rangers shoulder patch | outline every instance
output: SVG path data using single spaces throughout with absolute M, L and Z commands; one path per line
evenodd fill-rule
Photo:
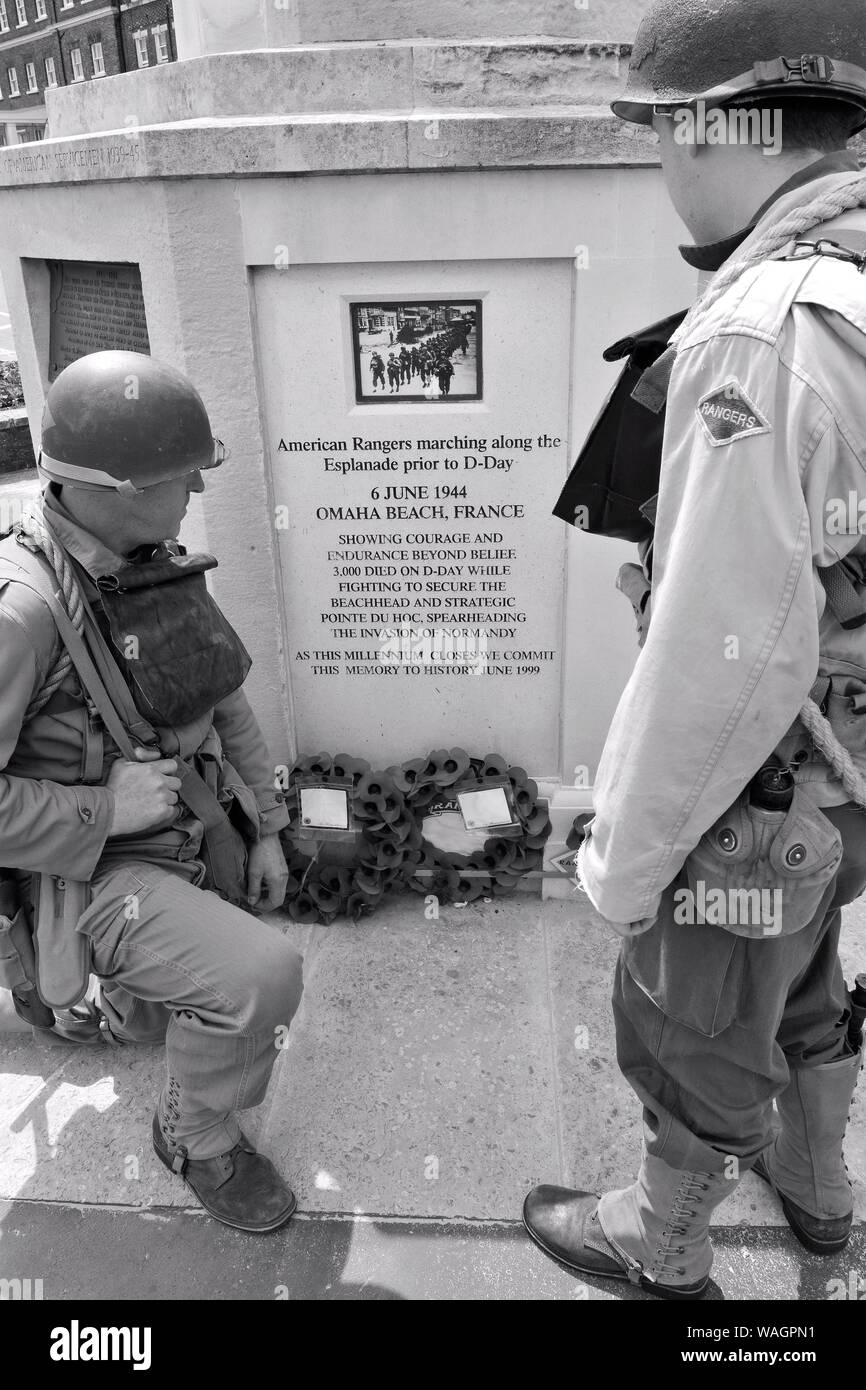
M 770 432 L 772 427 L 753 402 L 737 379 L 733 378 L 725 384 L 715 389 L 699 401 L 697 409 L 698 418 L 711 444 L 718 447 L 752 436 Z

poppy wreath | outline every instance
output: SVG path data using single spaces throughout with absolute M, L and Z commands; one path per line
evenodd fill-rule
M 320 754 L 299 759 L 292 765 L 284 798 L 291 823 L 281 834 L 289 875 L 285 901 L 292 919 L 301 923 L 330 923 L 337 915 L 348 915 L 357 920 L 375 910 L 385 893 L 401 880 L 407 854 L 420 854 L 422 838 L 412 810 L 389 772 L 375 772 L 367 761 L 342 754 Z M 323 786 L 352 779 L 352 811 L 360 830 L 360 842 L 354 864 L 327 864 L 298 850 L 297 841 L 300 817 L 299 777 L 315 776 Z
M 414 759 L 378 772 L 366 760 L 324 753 L 298 759 L 291 768 L 284 797 L 291 824 L 281 834 L 289 875 L 285 901 L 292 919 L 301 923 L 329 923 L 340 914 L 357 919 L 374 911 L 387 891 L 404 886 L 446 901 L 469 901 L 512 890 L 523 875 L 541 866 L 544 845 L 552 830 L 547 810 L 538 805 L 538 788 L 521 767 L 513 767 L 496 754 L 474 759 L 461 748 L 434 750 L 426 758 Z M 479 790 L 505 779 L 511 783 L 516 815 L 523 833 L 518 837 L 491 836 L 481 849 L 466 856 L 442 850 L 423 838 L 421 824 L 430 804 L 459 784 L 463 789 L 474 782 Z M 298 778 L 316 777 L 322 785 L 352 781 L 352 809 L 361 832 L 356 861 L 352 865 L 324 863 L 298 850 L 297 837 L 301 819 Z
M 482 848 L 467 855 L 442 850 L 423 838 L 418 846 L 411 844 L 403 859 L 402 878 L 411 889 L 445 900 L 464 902 L 512 891 L 521 877 L 542 865 L 544 845 L 552 830 L 548 811 L 538 804 L 538 788 L 522 768 L 509 765 L 506 760 L 495 753 L 476 759 L 460 748 L 433 750 L 426 759 L 411 760 L 387 770 L 398 792 L 402 794 L 419 830 L 426 811 L 432 802 L 458 785 L 464 790 L 474 782 L 479 790 L 507 779 L 512 787 L 516 815 L 523 833 L 518 837 L 491 836 Z

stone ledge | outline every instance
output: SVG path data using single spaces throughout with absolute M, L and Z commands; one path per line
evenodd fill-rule
M 613 38 L 630 42 L 646 10 L 648 0 L 470 0 L 335 0 L 283 0 L 279 6 L 262 0 L 199 0 L 195 6 L 177 5 L 175 20 L 180 55 L 264 47 L 281 47 L 287 44 L 355 40 L 513 36 L 519 35 L 538 40 L 539 32 L 564 38 Z
M 630 49 L 627 45 L 531 39 L 495 41 L 338 44 L 215 54 L 56 89 L 45 93 L 50 131 L 55 138 L 127 127 L 171 123 L 193 118 L 351 112 L 360 113 L 381 110 L 385 93 L 389 109 L 410 111 L 418 107 L 453 111 L 462 109 L 543 106 L 603 105 L 624 88 Z
M 7 188 L 142 179 L 250 176 L 329 172 L 400 172 L 409 170 L 657 165 L 658 156 L 653 137 L 641 127 L 627 126 L 601 109 L 565 110 L 548 108 L 529 111 L 443 113 L 433 110 L 406 115 L 384 111 L 369 115 L 313 115 L 293 118 L 201 119 L 129 130 L 116 130 L 68 139 L 53 139 L 0 150 L 0 187 Z

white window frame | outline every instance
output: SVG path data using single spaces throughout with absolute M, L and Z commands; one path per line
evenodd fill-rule
M 55 59 L 53 55 L 49 55 L 44 59 L 45 77 L 45 82 L 46 88 L 54 88 L 58 85 Z
M 160 24 L 151 28 L 151 34 L 153 35 L 156 54 L 156 60 L 158 64 L 163 63 L 171 62 L 170 50 L 168 38 L 168 24 Z
M 72 82 L 84 81 L 84 73 L 83 56 L 80 47 L 77 46 L 70 49 L 70 60 L 72 68 Z M 77 66 L 76 64 L 76 54 L 78 61 Z
M 90 44 L 91 50 L 91 58 L 94 77 L 102 76 L 106 74 L 103 46 L 101 41 L 95 41 Z
M 25 63 L 25 74 L 27 83 L 26 90 L 27 93 L 35 93 L 39 90 L 37 82 L 35 61 L 30 61 Z
M 10 28 L 8 18 L 6 0 L 0 0 L 0 33 L 4 33 L 8 32 Z
M 25 0 L 15 0 L 16 12 L 16 28 L 26 27 L 29 21 L 27 17 Z
M 20 86 L 16 67 L 12 66 L 7 68 L 7 78 L 9 86 L 9 93 L 10 97 L 16 97 L 20 96 Z
M 137 65 L 139 69 L 150 66 L 149 52 L 147 38 L 147 29 L 143 29 L 133 32 L 132 36 L 135 44 L 137 61 Z
M 73 7 L 74 0 L 61 0 L 61 10 L 67 10 Z
M 48 18 L 46 0 L 35 0 L 35 20 L 40 21 Z

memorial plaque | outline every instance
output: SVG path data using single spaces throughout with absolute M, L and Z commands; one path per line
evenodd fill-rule
M 539 776 L 558 766 L 565 528 L 551 513 L 566 473 L 571 350 L 571 264 L 554 262 L 482 263 L 445 270 L 420 267 L 322 267 L 256 271 L 256 311 L 277 536 L 284 582 L 294 717 L 301 751 L 345 750 L 381 766 L 443 747 L 460 746 L 474 753 L 498 752 Z M 420 363 L 408 362 L 390 391 L 364 376 L 358 389 L 359 344 L 376 348 L 387 364 L 389 351 L 422 343 L 433 334 L 456 363 L 453 384 L 466 369 L 465 392 L 419 397 Z M 447 818 L 449 833 L 489 838 L 489 816 L 509 820 L 499 797 L 493 809 L 476 804 L 475 830 L 468 830 L 456 804 Z M 483 392 L 479 371 L 482 321 L 484 337 Z
M 53 380 L 68 365 L 82 356 L 101 350 L 121 350 L 149 353 L 150 349 L 139 266 L 133 264 L 68 261 L 48 262 L 51 276 L 49 380 Z
M 447 402 L 479 400 L 482 394 L 481 301 L 406 300 L 392 303 L 359 303 L 351 305 L 356 401 L 401 404 L 407 401 Z

